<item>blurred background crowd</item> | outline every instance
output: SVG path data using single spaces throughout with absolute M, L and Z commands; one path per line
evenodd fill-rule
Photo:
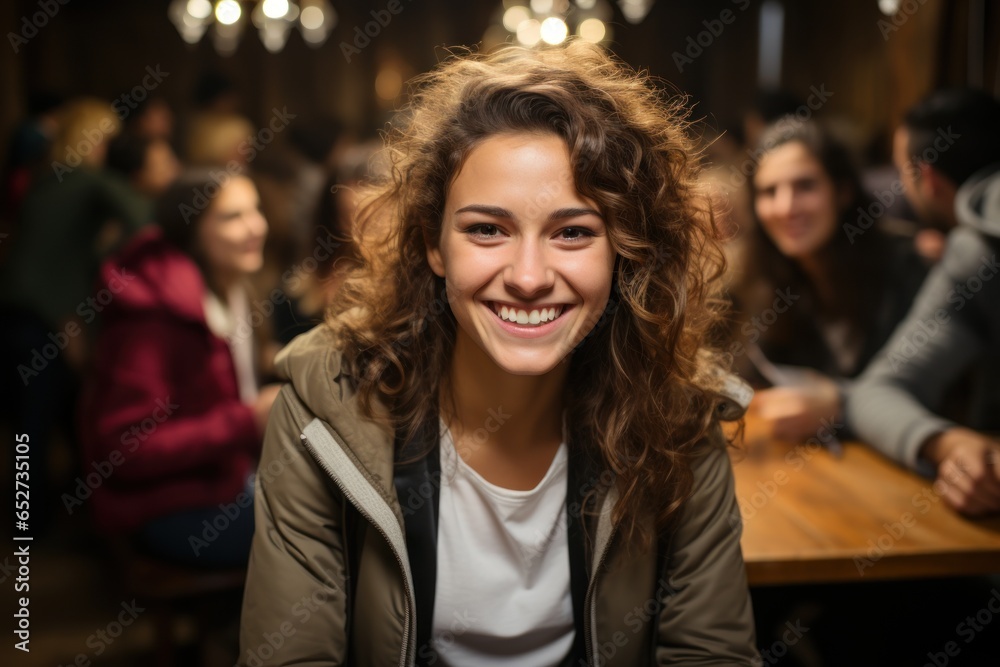
M 463 44 L 487 50 L 507 42 L 545 49 L 571 36 L 600 43 L 687 100 L 729 266 L 725 279 L 735 314 L 717 341 L 758 389 L 752 410 L 777 439 L 806 440 L 829 418 L 846 419 L 851 388 L 906 318 L 929 273 L 946 261 L 951 230 L 971 224 L 994 250 L 1000 233 L 1000 197 L 970 190 L 1000 158 L 1000 2 L 981 0 L 849 0 L 839 3 L 739 0 L 682 3 L 665 0 L 443 0 L 159 1 L 155 2 L 19 0 L 0 9 L 6 41 L 1 58 L 0 151 L 5 157 L 0 185 L 0 353 L 4 358 L 3 436 L 12 453 L 2 463 L 7 503 L 18 466 L 13 434 L 30 435 L 30 532 L 35 535 L 33 652 L 13 664 L 196 664 L 232 664 L 233 617 L 252 530 L 252 478 L 269 407 L 277 391 L 273 357 L 283 345 L 318 322 L 358 255 L 349 236 L 360 184 L 386 176 L 380 133 L 406 99 L 406 82 Z M 980 282 L 957 285 L 944 297 L 982 315 L 979 332 L 929 380 L 935 417 L 966 426 L 965 439 L 1000 430 L 1000 361 L 989 343 L 1000 319 L 995 260 L 972 267 Z M 900 464 L 935 476 L 949 458 L 919 449 L 934 430 L 887 431 L 861 407 L 835 437 L 866 439 Z M 975 517 L 1000 510 L 1000 482 L 954 490 L 954 509 Z M 769 623 L 795 603 L 798 593 L 755 594 Z M 784 664 L 877 664 L 825 660 L 805 643 Z M 162 611 L 129 609 L 135 597 Z M 988 453 L 997 443 L 982 435 L 977 445 Z M 4 562 L 0 578 L 12 584 L 10 562 Z M 900 348 L 905 362 L 923 353 Z

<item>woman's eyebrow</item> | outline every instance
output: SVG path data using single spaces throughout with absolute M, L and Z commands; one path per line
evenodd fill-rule
M 597 211 L 593 209 L 584 207 L 570 207 L 556 210 L 549 215 L 549 220 L 558 220 L 572 218 L 589 215 L 594 215 L 603 220 L 603 216 Z
M 494 217 L 514 220 L 515 216 L 512 212 L 504 208 L 496 206 L 476 204 L 472 204 L 459 209 L 454 213 L 472 212 L 479 213 Z M 552 212 L 548 217 L 549 220 L 558 220 L 578 217 L 588 215 L 593 215 L 603 219 L 603 216 L 597 211 L 591 208 L 583 207 L 566 207 Z
M 473 212 L 500 218 L 514 219 L 513 213 L 508 210 L 498 206 L 494 206 L 478 204 L 472 204 L 458 209 L 455 213 L 457 214 L 465 212 Z

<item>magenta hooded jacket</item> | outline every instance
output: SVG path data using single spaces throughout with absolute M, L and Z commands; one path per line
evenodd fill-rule
M 128 532 L 157 517 L 187 509 L 213 507 L 233 500 L 241 491 L 258 458 L 261 440 L 251 407 L 240 400 L 234 363 L 226 340 L 215 335 L 207 325 L 203 304 L 206 287 L 201 271 L 191 258 L 164 240 L 159 228 L 151 225 L 132 239 L 120 254 L 104 263 L 93 299 L 77 310 L 84 320 L 100 318 L 93 369 L 84 388 L 78 417 L 83 451 L 83 468 L 72 498 L 89 506 L 98 528 L 104 532 Z

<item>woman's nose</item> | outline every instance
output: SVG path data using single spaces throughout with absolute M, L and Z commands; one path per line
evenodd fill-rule
M 517 247 L 511 260 L 504 272 L 504 282 L 508 287 L 526 297 L 551 288 L 554 283 L 555 270 L 550 265 L 545 249 L 540 242 L 524 241 Z
M 795 196 L 792 188 L 779 188 L 775 193 L 773 204 L 775 213 L 782 216 L 786 216 L 790 214 L 794 207 L 794 203 Z
M 261 236 L 266 235 L 268 228 L 268 223 L 262 212 L 255 210 L 248 216 L 247 225 L 252 234 Z

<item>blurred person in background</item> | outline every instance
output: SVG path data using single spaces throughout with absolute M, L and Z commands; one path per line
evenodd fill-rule
M 186 123 L 181 129 L 181 156 L 186 165 L 211 167 L 219 165 L 224 166 L 233 160 L 239 165 L 246 166 L 250 152 L 257 152 L 250 143 L 255 131 L 253 123 L 245 117 L 240 96 L 235 85 L 229 77 L 218 72 L 209 71 L 201 75 L 196 86 L 194 97 L 194 111 L 184 119 Z
M 317 243 L 325 245 L 324 237 L 316 238 L 315 229 L 317 207 L 322 200 L 329 173 L 335 168 L 336 156 L 340 152 L 343 129 L 339 123 L 326 116 L 309 116 L 290 123 L 288 132 L 256 156 L 254 164 L 255 179 L 261 196 L 263 210 L 269 222 L 269 239 L 266 249 L 264 270 L 255 278 L 255 283 L 262 293 L 278 289 L 288 293 L 287 275 L 313 271 L 317 268 L 309 259 L 310 266 L 304 267 L 299 264 L 314 254 L 326 259 L 329 252 L 324 248 L 318 248 Z M 274 327 L 280 341 L 288 342 L 289 325 L 293 330 L 302 331 L 295 322 L 294 304 L 285 301 L 274 305 Z M 290 291 L 295 291 L 300 282 L 293 279 Z
M 313 212 L 310 240 L 294 263 L 292 271 L 283 278 L 284 288 L 290 297 L 288 307 L 276 310 L 275 327 L 279 338 L 284 344 L 323 321 L 328 308 L 332 305 L 341 284 L 349 271 L 361 262 L 353 237 L 354 221 L 362 192 L 365 187 L 387 177 L 381 142 L 364 142 L 341 151 L 337 163 L 320 191 Z
M 961 512 L 976 515 L 1000 512 L 1000 387 L 1000 284 L 997 252 L 1000 248 L 1000 102 L 986 92 L 970 90 L 943 90 L 932 93 L 909 111 L 895 136 L 895 157 L 908 198 L 923 218 L 949 231 L 940 262 L 934 267 L 907 316 L 849 394 L 847 409 L 849 424 L 867 442 L 896 461 L 937 477 L 936 487 L 950 505 Z M 966 383 L 969 394 L 957 411 L 946 409 L 949 396 Z
M 739 366 L 755 386 L 771 387 L 756 392 L 750 410 L 762 418 L 775 437 L 798 441 L 815 435 L 824 424 L 840 422 L 843 391 L 873 357 L 906 312 L 926 272 L 909 239 L 885 234 L 876 221 L 858 235 L 848 233 L 862 215 L 868 215 L 872 204 L 861 187 L 857 171 L 845 146 L 814 122 L 781 122 L 766 129 L 760 140 L 759 159 L 751 180 L 755 225 L 749 236 L 740 276 L 731 288 L 739 312 L 738 327 L 730 347 Z
M 245 175 L 231 175 L 220 169 L 187 171 L 158 200 L 155 217 L 158 225 L 148 229 L 102 267 L 102 279 L 110 290 L 116 281 L 123 284 L 104 312 L 93 375 L 89 378 L 79 414 L 87 470 L 109 460 L 116 463 L 114 470 L 88 501 L 100 532 L 131 535 L 139 547 L 164 558 L 199 566 L 244 565 L 253 529 L 252 480 L 269 411 L 279 386 L 259 386 L 258 337 L 252 324 L 247 278 L 261 268 L 267 227 L 253 182 Z M 205 541 L 203 532 L 227 502 L 241 508 L 214 540 Z
M 106 166 L 126 179 L 137 194 L 147 199 L 152 204 L 180 174 L 181 166 L 169 143 L 162 139 L 152 139 L 142 135 L 126 132 L 114 139 L 109 146 Z
M 124 118 L 126 132 L 154 141 L 163 141 L 169 144 L 174 140 L 175 117 L 172 109 L 165 99 L 159 96 L 151 96 L 138 104 L 136 109 Z
M 3 171 L 2 193 L 0 193 L 0 217 L 4 223 L 1 231 L 9 232 L 17 219 L 21 204 L 35 177 L 48 166 L 46 158 L 50 155 L 52 142 L 58 132 L 60 120 L 60 110 L 65 101 L 63 97 L 52 92 L 40 91 L 28 96 L 28 117 L 17 126 L 11 135 Z
M 234 114 L 205 113 L 199 115 L 191 121 L 187 142 L 185 146 L 186 164 L 195 167 L 209 167 L 234 163 L 241 167 L 248 166 L 250 153 L 257 153 L 250 142 L 255 132 L 253 124 L 243 116 Z
M 792 91 L 782 88 L 767 88 L 756 91 L 750 109 L 744 114 L 741 133 L 745 144 L 745 152 L 752 160 L 756 161 L 756 154 L 753 150 L 761 145 L 761 137 L 765 129 L 781 121 L 800 122 L 795 120 L 795 114 L 802 109 L 810 110 L 803 99 Z
M 69 101 L 60 114 L 59 130 L 51 146 L 48 167 L 32 183 L 22 203 L 16 235 L 12 237 L 10 256 L 0 271 L 0 350 L 4 357 L 4 390 L 12 399 L 3 405 L 10 410 L 14 431 L 32 434 L 31 459 L 34 527 L 42 531 L 52 502 L 47 482 L 49 438 L 53 425 L 60 425 L 72 439 L 71 416 L 79 378 L 88 366 L 95 319 L 103 304 L 94 301 L 102 297 L 93 287 L 101 258 L 145 225 L 150 219 L 150 203 L 136 194 L 122 177 L 103 168 L 110 140 L 118 134 L 121 124 L 111 105 L 98 99 L 84 98 Z
M 289 200 L 291 226 L 290 233 L 297 256 L 301 256 L 310 244 L 317 211 L 329 190 L 330 174 L 336 174 L 341 157 L 350 141 L 342 124 L 334 118 L 319 116 L 297 120 L 291 127 L 289 133 L 288 151 L 293 173 L 293 185 Z

